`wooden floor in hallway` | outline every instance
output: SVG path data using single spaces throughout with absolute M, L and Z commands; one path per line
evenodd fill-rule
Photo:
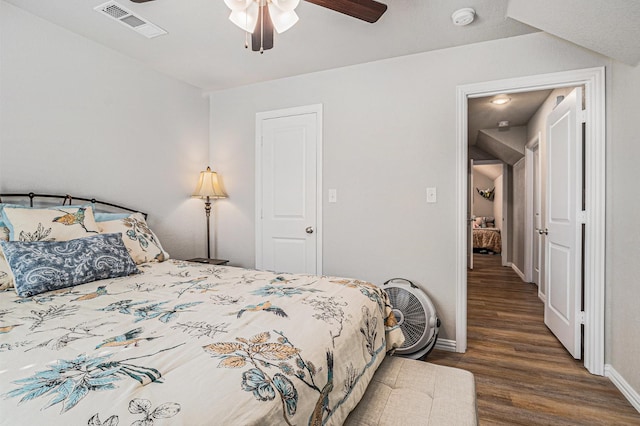
M 480 425 L 640 425 L 640 415 L 607 378 L 589 374 L 581 362 L 573 359 L 543 323 L 543 304 L 537 296 L 537 286 L 523 282 L 511 268 L 502 267 L 500 256 L 475 254 L 474 259 L 474 270 L 468 273 L 468 350 L 463 354 L 435 350 L 427 357 L 429 362 L 466 369 L 475 374 Z

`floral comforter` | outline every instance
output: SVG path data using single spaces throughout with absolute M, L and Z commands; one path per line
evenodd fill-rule
M 501 253 L 502 246 L 501 241 L 501 234 L 499 229 L 493 228 L 485 228 L 481 229 L 473 229 L 473 248 L 492 250 L 495 253 Z
M 174 261 L 141 265 L 142 274 L 100 281 L 22 299 L 12 291 L 0 293 L 0 423 L 8 425 L 242 425 L 302 425 L 341 424 L 361 397 L 387 350 L 402 343 L 402 332 L 396 327 L 385 292 L 370 283 L 350 279 L 270 273 L 224 266 L 214 266 Z

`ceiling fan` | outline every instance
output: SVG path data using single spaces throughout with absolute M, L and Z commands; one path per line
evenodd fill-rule
M 266 50 L 273 48 L 274 30 L 281 33 L 292 27 L 297 22 L 298 18 L 294 11 L 301 0 L 224 0 L 226 4 L 231 10 L 230 20 L 251 35 L 251 46 L 253 51 L 258 51 L 262 53 Z M 306 0 L 306 1 L 370 23 L 374 23 L 387 11 L 387 5 L 374 0 Z M 136 3 L 143 3 L 154 0 L 130 0 Z M 248 48 L 248 38 L 244 46 Z

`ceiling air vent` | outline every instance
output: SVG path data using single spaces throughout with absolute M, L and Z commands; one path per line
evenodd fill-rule
M 153 38 L 167 33 L 166 31 L 135 14 L 116 2 L 110 1 L 94 8 L 94 10 L 104 14 L 110 18 L 118 21 L 129 28 L 132 29 L 148 38 Z

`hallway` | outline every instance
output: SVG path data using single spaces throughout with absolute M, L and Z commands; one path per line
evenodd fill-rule
M 580 361 L 570 356 L 543 323 L 543 303 L 537 298 L 537 286 L 522 282 L 512 269 L 500 266 L 500 256 L 474 254 L 474 271 L 468 271 L 468 349 L 464 354 L 435 350 L 428 356 L 428 362 L 467 369 L 475 374 L 478 399 L 479 422 L 483 425 L 640 425 L 640 415 L 607 378 L 589 374 Z

